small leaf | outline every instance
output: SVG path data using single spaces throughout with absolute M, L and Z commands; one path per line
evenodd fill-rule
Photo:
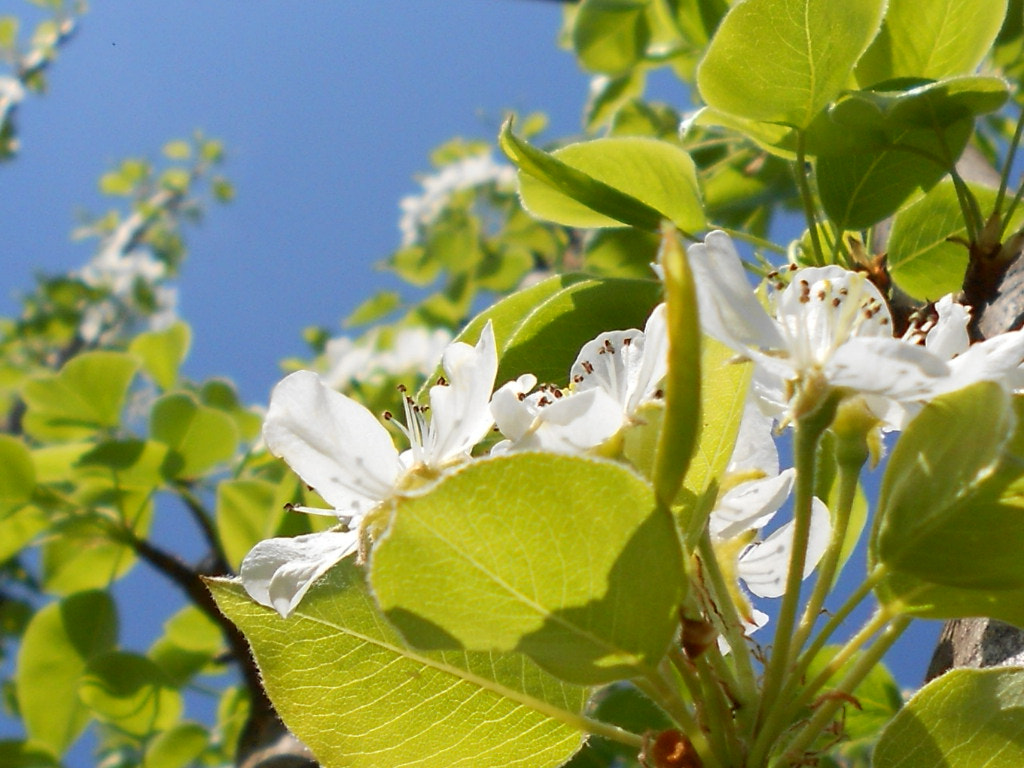
M 950 180 L 944 180 L 938 184 L 923 198 L 898 213 L 894 220 L 888 243 L 887 262 L 891 276 L 900 289 L 919 301 L 934 301 L 949 293 L 958 292 L 962 287 L 969 257 L 967 247 L 954 239 L 966 237 L 966 228 L 954 185 Z M 989 188 L 968 184 L 984 215 L 991 212 L 995 206 L 996 191 Z M 1010 224 L 1009 232 L 1020 226 L 1021 217 L 1019 213 Z
M 682 596 L 683 581 L 680 545 L 670 512 L 656 507 L 650 486 L 623 466 L 579 457 L 523 453 L 475 461 L 446 477 L 425 495 L 399 499 L 387 534 L 374 545 L 370 582 L 386 617 L 416 646 L 431 649 L 459 649 L 524 653 L 560 678 L 582 684 L 596 684 L 643 674 L 659 664 L 678 622 L 675 611 Z
M 879 82 L 904 77 L 936 79 L 973 72 L 991 48 L 1006 14 L 1007 0 L 889 0 L 887 12 L 879 33 L 858 63 L 854 73 L 860 86 L 869 86 Z
M 141 359 L 143 369 L 163 390 L 170 390 L 177 385 L 178 371 L 189 350 L 191 338 L 190 326 L 182 322 L 176 322 L 170 327 L 161 331 L 144 332 L 133 339 L 129 347 L 129 352 L 136 355 Z
M 65 364 L 58 373 L 37 377 L 26 383 L 23 394 L 27 407 L 24 423 L 26 432 L 40 440 L 67 441 L 90 436 L 98 430 L 117 426 L 126 394 L 139 365 L 132 356 L 122 353 L 106 351 L 93 351 L 78 355 Z
M 806 128 L 820 111 L 846 86 L 850 71 L 879 29 L 885 6 L 884 0 L 748 0 L 734 5 L 721 22 L 697 71 L 697 84 L 703 99 L 711 107 L 742 118 Z
M 89 713 L 76 696 L 79 678 L 91 659 L 113 648 L 117 634 L 116 608 L 107 592 L 96 591 L 75 594 L 58 603 L 51 603 L 36 613 L 26 630 L 19 650 L 15 676 L 19 709 L 29 738 L 35 743 L 50 750 L 58 758 L 76 740 L 89 721 Z
M 188 160 L 191 156 L 192 148 L 188 141 L 181 140 L 175 140 L 164 145 L 163 150 L 163 154 L 168 158 L 174 160 Z
M 291 500 L 292 487 L 288 484 L 276 484 L 259 480 L 227 480 L 217 485 L 216 517 L 218 534 L 229 564 L 237 571 L 243 558 L 256 543 L 275 535 L 285 514 L 285 504 Z
M 643 137 L 613 137 L 567 145 L 548 156 L 596 181 L 645 205 L 684 231 L 695 232 L 706 226 L 694 163 L 688 153 L 675 144 Z M 596 204 L 587 189 L 581 188 L 583 194 L 550 176 L 534 176 L 528 168 L 523 168 L 519 178 L 524 207 L 536 216 L 568 226 L 583 227 L 618 227 L 625 223 L 649 230 L 649 220 L 637 221 L 622 218 Z
M 241 628 L 251 645 L 268 694 L 287 726 L 314 752 L 320 764 L 369 768 L 415 764 L 424 768 L 505 768 L 511 765 L 546 767 L 561 765 L 580 745 L 581 733 L 555 718 L 579 714 L 586 697 L 585 689 L 565 684 L 547 675 L 521 655 L 453 652 L 421 653 L 409 649 L 379 613 L 364 584 L 363 575 L 350 558 L 343 561 L 311 589 L 289 620 L 249 600 L 240 584 L 224 580 L 207 581 L 221 610 Z
M 580 4 L 573 23 L 572 34 L 573 46 L 582 66 L 588 70 L 614 76 L 624 74 L 636 66 L 643 58 L 650 36 L 645 10 L 650 0 L 586 0 Z
M 238 430 L 233 419 L 222 411 L 200 404 L 189 394 L 180 393 L 165 395 L 154 404 L 151 414 L 151 428 L 153 437 L 173 449 L 164 463 L 164 471 L 168 476 L 186 478 L 200 475 L 214 466 L 231 458 L 237 446 Z
M 1017 768 L 1024 764 L 1024 669 L 1017 667 L 992 669 L 954 669 L 932 681 L 915 694 L 884 730 L 873 753 L 872 767 L 877 768 L 993 768 Z
M 183 768 L 195 764 L 209 742 L 209 736 L 205 728 L 196 723 L 184 722 L 156 735 L 147 746 L 142 764 L 148 768 Z
M 89 707 L 98 719 L 116 726 L 118 730 L 140 737 L 167 729 L 179 719 L 183 706 L 180 693 L 172 688 L 158 666 L 145 657 L 126 652 L 113 651 L 92 657 L 79 681 L 78 694 L 81 701 Z
M 0 434 L 0 511 L 22 505 L 30 499 L 36 484 L 36 472 L 31 453 L 22 441 L 12 436 Z

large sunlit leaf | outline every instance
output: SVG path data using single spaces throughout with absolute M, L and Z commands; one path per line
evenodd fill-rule
M 891 455 L 882 485 L 876 522 L 870 545 L 871 560 L 883 568 L 885 576 L 877 591 L 882 601 L 903 612 L 935 618 L 990 616 L 1024 627 L 1024 517 L 1024 463 L 1024 431 L 1021 427 L 1024 404 L 1019 398 L 1013 403 L 997 384 L 980 383 L 934 400 L 907 427 Z
M 250 600 L 239 584 L 223 580 L 208 582 L 221 610 L 238 625 L 250 642 L 269 696 L 288 727 L 314 752 L 320 764 L 328 768 L 371 768 L 413 766 L 420 768 L 546 768 L 561 765 L 581 744 L 581 733 L 556 718 L 576 716 L 584 705 L 586 690 L 556 681 L 521 655 L 453 652 L 427 653 L 411 650 L 381 616 L 366 589 L 362 572 L 350 559 L 344 560 L 312 588 L 288 620 Z
M 872 764 L 874 768 L 1016 768 L 1024 764 L 1024 668 L 1012 667 L 995 669 L 955 669 L 934 680 L 917 692 L 884 730 L 874 751 Z
M 97 591 L 79 593 L 44 607 L 32 619 L 24 634 L 18 655 L 15 676 L 19 709 L 28 735 L 33 742 L 59 756 L 76 740 L 89 721 L 89 712 L 77 697 L 78 683 L 90 660 L 114 647 L 117 635 L 116 609 L 108 592 Z
M 642 137 L 608 138 L 570 145 L 550 154 L 536 149 L 514 135 L 508 120 L 499 138 L 500 147 L 519 169 L 524 203 L 533 214 L 569 226 L 586 228 L 628 225 L 651 231 L 657 231 L 665 218 L 683 230 L 693 232 L 703 227 L 704 220 L 693 162 L 687 153 L 675 144 Z
M 623 466 L 582 457 L 525 453 L 476 461 L 446 477 L 427 494 L 399 499 L 387 534 L 374 545 L 371 574 L 372 589 L 388 617 L 416 647 L 525 653 L 561 678 L 588 685 L 641 675 L 661 662 L 675 629 L 683 579 L 679 541 L 669 510 L 655 507 L 651 486 Z
M 1002 25 L 1007 7 L 1007 0 L 889 0 L 886 16 L 878 35 L 858 63 L 855 72 L 858 83 L 863 87 L 894 78 L 915 77 L 936 79 L 973 72 L 990 49 Z
M 646 204 L 684 231 L 697 232 L 705 226 L 701 197 L 694 164 L 688 153 L 675 144 L 645 137 L 611 137 L 568 145 L 552 153 L 550 157 Z M 624 221 L 592 207 L 569 191 L 524 172 L 520 172 L 520 193 L 525 207 L 536 216 L 562 224 L 581 228 L 602 227 L 617 227 L 634 222 Z
M 23 395 L 27 408 L 23 424 L 27 433 L 41 440 L 67 441 L 88 436 L 99 430 L 112 428 L 119 423 L 121 409 L 130 384 L 139 366 L 138 362 L 132 355 L 108 351 L 94 351 L 81 354 L 73 358 L 57 373 L 38 377 L 25 384 Z
M 815 117 L 847 84 L 849 73 L 878 30 L 885 6 L 885 0 L 747 0 L 734 4 L 721 23 L 697 72 L 697 84 L 704 102 L 715 109 L 743 118 L 806 128 Z

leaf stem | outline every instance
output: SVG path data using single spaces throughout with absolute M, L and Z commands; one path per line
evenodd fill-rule
M 1024 109 L 1018 118 L 1014 134 L 1008 146 L 1007 154 L 1001 174 L 1000 183 L 994 207 L 994 212 L 1000 212 L 1006 194 L 1011 170 L 1024 130 Z M 1008 219 L 1004 219 L 1000 232 L 1000 239 L 1004 233 Z
M 814 201 L 808 179 L 806 155 L 806 133 L 802 130 L 798 130 L 797 135 L 796 179 L 813 248 L 816 265 L 821 266 L 825 264 L 824 254 L 818 232 Z
M 657 671 L 651 670 L 644 677 L 633 680 L 634 684 L 668 713 L 691 742 L 701 758 L 704 768 L 723 768 L 708 740 L 706 732 L 702 728 L 675 688 Z

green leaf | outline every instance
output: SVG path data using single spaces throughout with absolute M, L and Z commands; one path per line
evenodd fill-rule
M 36 483 L 36 472 L 31 453 L 21 440 L 9 435 L 0 435 L 0 511 L 25 504 L 32 496 Z
M 50 516 L 46 510 L 34 505 L 27 505 L 7 514 L 0 518 L 0 563 L 4 563 L 19 552 L 50 526 Z
M 112 428 L 119 424 L 121 410 L 129 387 L 139 365 L 136 359 L 128 354 L 106 351 L 93 351 L 78 355 L 65 364 L 58 373 L 35 378 L 26 383 L 23 394 L 27 409 L 24 419 L 25 432 L 42 441 L 68 441 L 90 436 L 98 430 Z
M 399 499 L 387 534 L 376 543 L 372 556 L 371 581 L 375 596 L 388 619 L 417 647 L 524 653 L 560 678 L 582 684 L 593 684 L 636 676 L 656 667 L 665 653 L 678 622 L 676 612 L 683 590 L 681 552 L 674 523 L 667 509 L 655 509 L 651 486 L 621 465 L 579 457 L 523 453 L 476 461 L 445 477 L 425 495 Z
M 871 560 L 883 569 L 884 577 L 877 591 L 881 600 L 900 612 L 934 618 L 986 615 L 1024 627 L 1024 535 L 1021 498 L 1024 486 L 1021 458 L 1024 454 L 1024 401 L 1018 398 L 1012 403 L 1000 386 L 986 381 L 935 399 L 910 423 L 890 457 L 881 490 L 878 513 L 870 544 Z
M 994 669 L 955 669 L 932 681 L 916 693 L 882 733 L 873 755 L 874 768 L 996 768 L 1017 768 L 1024 764 L 1024 669 L 1013 667 Z
M 612 137 L 567 145 L 545 157 L 545 167 L 540 174 L 520 163 L 520 192 L 525 208 L 536 216 L 568 226 L 584 228 L 599 227 L 617 227 L 628 224 L 644 229 L 656 229 L 659 224 L 650 216 L 667 219 L 683 231 L 696 232 L 706 225 L 694 163 L 688 153 L 675 144 L 644 137 Z M 598 194 L 589 182 L 578 183 L 573 173 L 583 173 L 588 180 L 604 186 L 623 196 L 621 200 Z M 640 215 L 628 201 L 638 202 L 650 210 Z M 562 167 L 547 163 L 554 158 Z M 568 168 L 572 173 L 560 173 Z
M 363 575 L 350 558 L 343 561 L 311 589 L 289 620 L 251 601 L 239 584 L 224 580 L 207 581 L 221 610 L 240 627 L 252 646 L 266 690 L 286 725 L 313 751 L 321 765 L 372 768 L 415 764 L 424 768 L 505 768 L 509 765 L 558 767 L 580 746 L 581 732 L 563 721 L 573 721 L 585 703 L 586 690 L 557 681 L 520 655 L 454 652 L 424 653 L 410 650 L 379 613 L 364 584 Z
M 891 277 L 902 290 L 919 301 L 934 301 L 948 293 L 955 293 L 961 289 L 969 258 L 966 245 L 950 240 L 967 236 L 961 207 L 952 181 L 944 180 L 935 186 L 925 197 L 898 213 L 894 220 L 888 243 L 887 263 Z M 984 214 L 993 211 L 996 195 L 995 190 L 975 185 L 968 185 Z M 1020 215 L 1014 219 L 1019 227 Z M 1010 232 L 1016 228 L 1011 221 Z
M 140 737 L 169 728 L 179 719 L 183 706 L 180 693 L 173 688 L 158 666 L 144 656 L 120 651 L 111 651 L 91 658 L 79 682 L 78 695 L 82 702 L 88 706 L 99 720 L 116 726 L 120 731 Z
M 885 6 L 885 0 L 748 0 L 734 5 L 722 21 L 697 72 L 697 84 L 704 101 L 710 106 L 738 117 L 805 128 L 826 105 L 846 86 L 850 71 L 879 29 Z
M 116 641 L 117 629 L 116 609 L 110 596 L 105 591 L 77 593 L 60 602 L 47 605 L 34 616 L 24 634 L 18 655 L 15 676 L 19 709 L 29 738 L 35 743 L 50 750 L 58 758 L 76 740 L 89 721 L 89 713 L 77 696 L 78 680 L 91 659 L 113 648 Z
M 973 129 L 973 120 L 965 119 L 950 126 L 941 134 L 929 129 L 904 129 L 883 139 L 884 148 L 871 151 L 860 151 L 819 156 L 814 166 L 822 205 L 838 229 L 862 229 L 874 224 L 899 210 L 912 197 L 928 190 L 945 176 L 964 147 Z
M 591 279 L 575 274 L 554 277 L 504 299 L 472 320 L 458 337 L 460 341 L 475 343 L 485 323 L 490 320 L 493 324 L 499 360 L 496 382 L 498 386 L 527 372 L 534 373 L 541 382 L 566 384 L 570 367 L 584 344 L 602 332 L 628 328 L 643 328 L 647 317 L 659 298 L 662 286 L 653 280 Z M 435 375 L 427 381 L 437 381 Z
M 609 226 L 609 220 L 616 225 L 629 225 L 652 231 L 659 229 L 663 217 L 662 213 L 649 205 L 569 165 L 550 154 L 534 148 L 512 134 L 510 117 L 504 125 L 499 138 L 499 144 L 506 155 L 520 170 L 520 181 L 526 175 L 551 188 L 552 192 L 582 204 L 575 206 L 576 215 L 583 215 L 590 209 L 588 221 L 604 223 L 591 223 L 586 226 Z
M 903 77 L 940 78 L 973 72 L 990 50 L 1002 25 L 1007 7 L 1007 0 L 889 0 L 886 16 L 878 35 L 858 63 L 854 73 L 860 86 L 868 86 L 882 81 Z
M 573 46 L 583 67 L 591 71 L 613 76 L 625 74 L 642 61 L 650 36 L 645 10 L 651 0 L 583 0 L 575 16 L 572 31 Z
M 633 733 L 657 732 L 672 727 L 672 720 L 645 695 L 630 684 L 614 684 L 598 691 L 590 701 L 594 717 L 602 722 L 613 724 Z M 638 765 L 637 749 L 596 736 L 591 736 L 580 750 L 566 766 L 566 768 L 626 768 Z
M 21 741 L 3 740 L 0 744 L 0 765 L 4 768 L 60 768 L 61 764 L 56 758 L 41 748 Z
M 178 371 L 189 350 L 191 338 L 190 326 L 182 322 L 177 322 L 165 330 L 142 333 L 130 342 L 129 352 L 138 356 L 146 373 L 164 390 L 172 389 L 177 385 Z
M 651 264 L 656 260 L 660 239 L 656 234 L 630 228 L 597 230 L 584 244 L 584 258 L 585 268 L 591 273 L 599 276 L 642 279 L 650 278 L 651 272 Z
M 227 414 L 217 409 L 200 404 L 190 394 L 178 393 L 163 396 L 154 404 L 151 414 L 151 429 L 153 438 L 169 446 L 172 450 L 163 466 L 164 471 L 169 477 L 185 478 L 194 477 L 202 474 L 217 464 L 229 460 L 234 454 L 238 440 L 238 430 L 233 419 Z
M 368 299 L 362 302 L 344 321 L 345 326 L 358 326 L 370 324 L 380 321 L 401 306 L 401 297 L 396 291 L 378 291 Z
M 903 704 L 903 698 L 898 684 L 884 664 L 878 662 L 851 693 L 857 703 L 847 707 L 838 717 L 839 726 L 845 738 L 839 748 L 842 753 L 852 748 L 861 749 L 874 744 L 883 728 L 900 710 Z M 816 654 L 807 671 L 806 678 L 813 681 L 840 650 L 840 646 L 825 646 Z M 854 655 L 835 671 L 825 685 L 823 694 L 827 696 L 831 687 L 837 684 L 861 658 L 863 654 L 859 653 Z
M 43 584 L 48 592 L 65 595 L 85 590 L 109 587 L 112 582 L 126 574 L 136 564 L 137 558 L 131 547 L 112 538 L 108 525 L 87 516 L 70 520 L 54 529 L 55 536 L 47 538 L 42 547 Z M 121 494 L 120 501 L 126 512 L 124 516 L 138 536 L 144 536 L 152 519 L 153 505 L 150 492 Z
M 152 489 L 163 485 L 162 467 L 167 459 L 168 447 L 162 443 L 151 440 L 125 439 L 104 441 L 82 455 L 75 463 L 76 468 L 92 470 L 91 474 L 100 475 L 108 473 L 112 484 L 118 487 Z
M 209 738 L 206 729 L 197 723 L 183 722 L 157 735 L 147 746 L 142 764 L 148 768 L 184 768 L 193 764 L 206 748 Z
M 829 111 L 829 117 L 839 130 L 878 131 L 893 133 L 901 129 L 931 129 L 940 131 L 962 120 L 993 112 L 1002 107 L 1009 95 L 1007 83 L 1000 78 L 989 76 L 962 76 L 934 82 L 914 80 L 907 81 L 904 88 L 856 91 L 845 94 Z M 825 136 L 819 151 L 823 154 L 838 154 L 845 151 L 841 148 L 830 150 L 824 145 L 838 137 L 830 134 Z M 855 137 L 870 149 L 871 136 Z

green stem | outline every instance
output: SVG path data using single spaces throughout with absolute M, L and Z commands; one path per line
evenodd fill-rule
M 1004 230 L 1012 218 L 1024 194 L 1024 179 L 1023 179 L 1010 205 L 1005 213 L 1003 223 Z
M 786 248 L 765 239 L 741 230 L 731 228 L 717 224 L 711 224 L 711 228 L 721 230 L 729 234 L 731 238 L 747 242 L 764 249 L 784 256 L 787 252 Z
M 805 217 L 807 222 L 815 258 L 815 263 L 820 266 L 825 264 L 824 254 L 819 237 L 814 201 L 808 180 L 807 173 L 806 151 L 805 147 L 806 137 L 802 130 L 797 130 L 797 139 L 796 179 L 799 190 Z
M 860 476 L 860 471 L 867 457 L 866 449 L 859 461 L 845 462 L 841 461 L 839 465 L 839 496 L 829 544 L 819 566 L 815 584 L 799 623 L 794 640 L 794 647 L 799 648 L 803 646 L 813 629 L 824 606 L 825 601 L 835 583 L 838 572 Z
M 795 426 L 794 447 L 794 463 L 796 470 L 794 494 L 794 515 L 793 540 L 785 590 L 776 624 L 771 656 L 766 667 L 764 685 L 758 722 L 762 722 L 774 704 L 790 665 L 793 632 L 804 573 L 811 520 L 817 445 L 824 428 L 816 412 L 797 419 Z
M 1001 174 L 1000 183 L 993 212 L 1000 213 L 1004 201 L 1011 170 L 1024 130 L 1024 110 L 1022 110 L 1017 122 L 1014 134 L 1008 147 L 1007 154 Z M 1000 232 L 1000 240 L 1005 232 L 1007 220 L 1004 218 Z
M 796 734 L 783 751 L 770 765 L 771 768 L 785 768 L 795 763 L 833 719 L 836 713 L 846 702 L 841 695 L 831 697 L 820 705 L 810 720 Z M 873 670 L 910 623 L 910 617 L 901 616 L 892 621 L 872 647 L 861 656 L 834 690 L 835 693 L 850 695 L 867 675 Z

